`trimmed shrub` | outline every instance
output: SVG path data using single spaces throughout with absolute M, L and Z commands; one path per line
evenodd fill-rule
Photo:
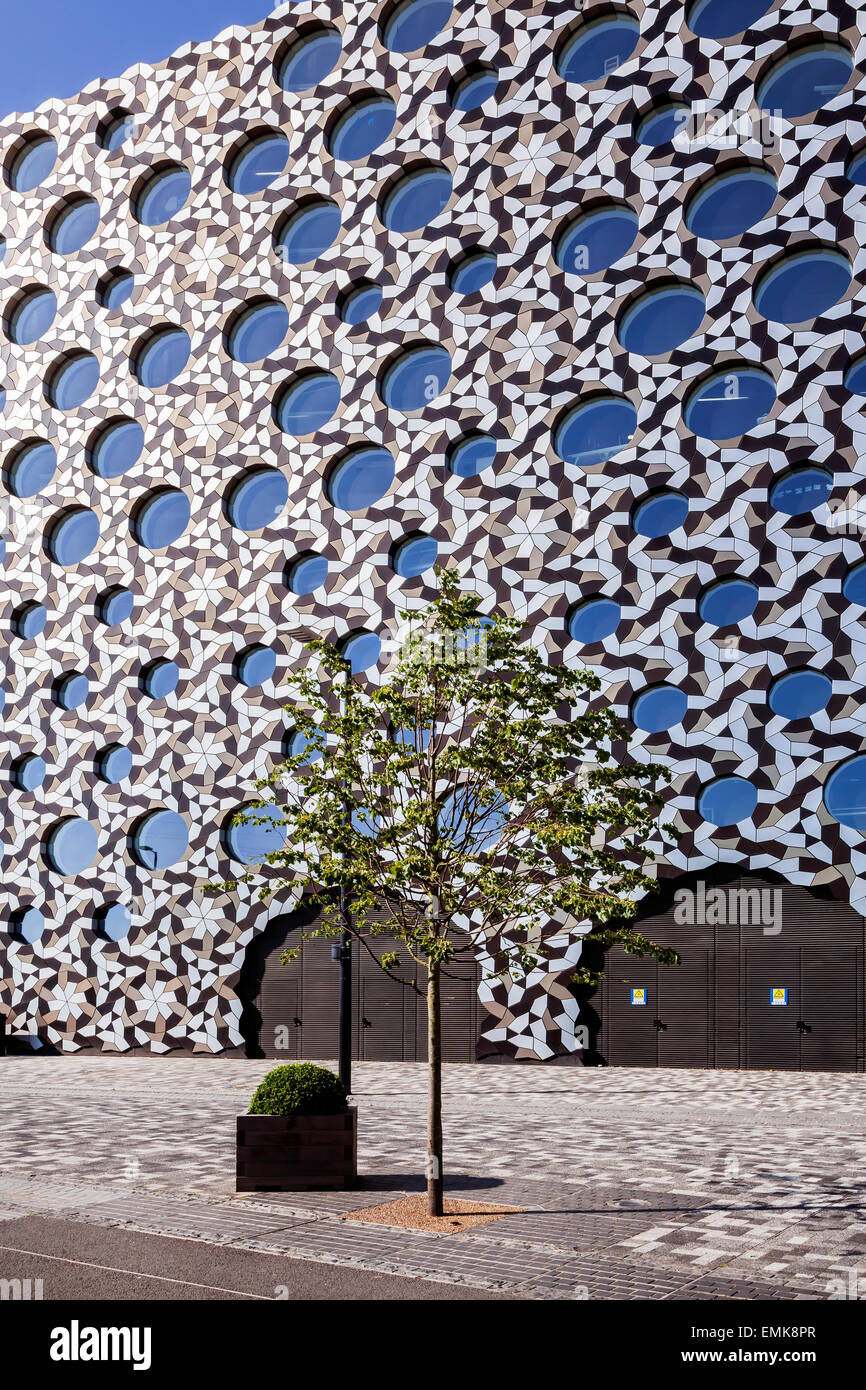
M 344 1112 L 348 1109 L 346 1091 L 338 1077 L 327 1069 L 308 1063 L 278 1065 L 266 1075 L 254 1093 L 248 1113 L 266 1115 L 324 1115 Z

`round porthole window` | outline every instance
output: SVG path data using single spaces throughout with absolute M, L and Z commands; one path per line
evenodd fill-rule
M 96 288 L 97 301 L 100 306 L 108 311 L 112 311 L 120 307 L 129 300 L 133 292 L 135 281 L 132 273 L 122 268 L 117 268 L 106 273 L 99 281 Z
M 283 90 L 298 93 L 311 90 L 331 72 L 339 60 L 341 53 L 341 36 L 336 27 L 329 25 L 318 25 L 300 34 L 283 53 L 277 69 L 277 79 Z
M 96 601 L 96 611 L 98 619 L 107 626 L 111 627 L 119 625 L 131 617 L 134 607 L 134 597 L 131 590 L 122 586 L 113 586 L 101 594 Z
M 307 552 L 297 557 L 287 565 L 285 573 L 285 584 L 291 593 L 302 596 L 313 592 L 325 583 L 328 573 L 328 562 L 326 557 L 311 552 Z
M 233 664 L 234 674 L 239 683 L 247 687 L 257 687 L 272 679 L 276 669 L 276 654 L 272 649 L 262 644 L 252 644 L 237 654 Z
M 632 514 L 632 525 L 637 535 L 652 539 L 658 539 L 669 536 L 672 532 L 683 525 L 688 515 L 688 501 L 683 494 L 674 490 L 663 489 L 644 498 L 635 507 Z
M 714 176 L 702 184 L 686 203 L 684 218 L 687 228 L 693 235 L 719 242 L 737 237 L 764 219 L 769 213 L 778 195 L 778 185 L 775 177 L 768 168 L 744 164 Z
M 438 553 L 438 543 L 434 537 L 419 533 L 402 539 L 391 550 L 391 564 L 396 574 L 403 578 L 416 578 L 433 567 L 436 562 Z
M 392 98 L 384 94 L 371 92 L 355 98 L 337 117 L 328 130 L 326 142 L 329 151 L 333 158 L 350 163 L 367 157 L 388 139 L 396 120 L 396 105 Z
M 99 429 L 89 442 L 86 455 L 90 467 L 99 477 L 109 480 L 123 475 L 138 461 L 144 446 L 144 432 L 141 425 L 135 420 L 119 417 L 110 421 Z
M 85 196 L 77 196 L 65 200 L 56 208 L 49 219 L 48 242 L 50 249 L 57 254 L 70 255 L 80 250 L 95 234 L 100 222 L 100 211 L 98 203 L 92 198 Z
M 587 600 L 579 604 L 573 611 L 568 621 L 568 631 L 571 638 L 581 644 L 586 645 L 602 641 L 615 632 L 621 620 L 621 609 L 619 604 L 610 598 L 599 596 Z
M 37 791 L 43 784 L 47 775 L 47 766 L 43 758 L 35 754 L 28 754 L 20 757 L 14 761 L 12 768 L 12 779 L 15 786 L 20 790 L 27 792 Z
M 469 295 L 477 293 L 493 280 L 497 269 L 497 258 L 493 253 L 481 248 L 477 248 L 458 257 L 449 264 L 446 277 L 451 291 L 461 295 Z
M 638 20 L 626 10 L 612 8 L 597 17 L 581 21 L 570 29 L 557 48 L 555 60 L 556 72 L 567 82 L 590 84 L 602 79 L 617 69 L 630 57 L 638 42 L 640 31 Z
M 824 803 L 830 815 L 842 825 L 860 832 L 866 831 L 866 755 L 859 754 L 838 765 L 828 777 L 824 790 Z
M 639 293 L 624 310 L 617 321 L 616 336 L 626 351 L 645 357 L 659 356 L 670 352 L 693 337 L 698 331 L 706 313 L 706 302 L 702 293 L 694 286 L 683 283 L 662 285 Z
M 158 871 L 171 866 L 186 855 L 189 844 L 189 834 L 186 822 L 178 813 L 167 809 L 155 809 L 147 814 L 136 826 L 131 836 L 133 856 L 141 866 L 152 871 Z
M 289 156 L 289 143 L 285 136 L 277 131 L 259 132 L 249 139 L 234 153 L 227 171 L 227 181 L 232 191 L 243 196 L 253 197 L 274 182 L 283 172 Z
M 73 876 L 85 871 L 95 860 L 98 849 L 98 836 L 95 827 L 88 821 L 82 818 L 69 816 L 52 825 L 45 842 L 47 859 L 50 867 L 62 876 Z
M 553 432 L 553 446 L 556 453 L 562 460 L 577 467 L 588 468 L 606 462 L 622 450 L 630 446 L 637 428 L 637 409 L 626 397 L 609 394 L 605 394 L 580 403 L 568 409 L 556 425 Z
M 757 604 L 759 595 L 758 587 L 752 581 L 735 577 L 731 577 L 719 581 L 709 586 L 701 595 L 698 606 L 698 611 L 701 621 L 719 627 L 736 624 L 751 616 Z
M 493 436 L 481 431 L 475 431 L 462 435 L 449 444 L 446 455 L 450 472 L 458 477 L 467 478 L 476 475 L 493 464 L 497 453 L 497 442 Z
M 109 941 L 117 942 L 128 937 L 131 925 L 131 915 L 129 909 L 124 905 L 117 902 L 101 906 L 96 914 L 95 921 L 95 930 Z
M 53 292 L 45 287 L 37 287 L 24 292 L 14 300 L 7 321 L 7 329 L 10 339 L 19 346 L 28 346 L 42 338 L 48 331 L 54 322 L 57 312 L 57 301 Z
M 340 404 L 340 384 L 338 378 L 330 372 L 311 369 L 292 378 L 278 397 L 275 412 L 277 423 L 282 431 L 301 437 L 316 432 L 332 419 Z
M 64 566 L 75 565 L 88 556 L 97 545 L 100 532 L 99 521 L 95 512 L 83 506 L 68 508 L 57 515 L 48 526 L 46 534 L 46 550 L 52 560 Z
M 351 674 L 361 673 L 378 663 L 381 651 L 381 640 L 377 634 L 365 631 L 351 634 L 339 644 L 339 650 L 344 659 L 349 662 Z
M 691 391 L 686 400 L 684 411 L 685 425 L 696 435 L 713 440 L 724 441 L 741 436 L 765 420 L 771 411 L 776 399 L 775 383 L 769 374 L 759 369 L 733 363 L 728 367 L 714 372 Z
M 336 240 L 339 235 L 341 224 L 341 215 L 339 207 L 332 199 L 315 198 L 306 201 L 291 212 L 282 224 L 275 241 L 277 255 L 288 264 L 306 264 L 322 255 Z
M 280 809 L 275 806 L 257 806 L 249 804 L 237 808 L 237 812 L 247 818 L 245 822 L 235 824 L 233 816 L 224 829 L 223 837 L 226 848 L 233 859 L 245 864 L 260 863 L 267 854 L 280 851 L 285 844 L 286 830 Z
M 46 395 L 51 405 L 60 410 L 66 411 L 76 409 L 94 393 L 99 381 L 100 371 L 98 359 L 92 353 L 78 352 L 65 357 L 49 371 L 46 386 Z
M 159 699 L 165 698 L 176 690 L 179 679 L 179 669 L 176 663 L 166 658 L 158 658 L 147 664 L 142 670 L 140 679 L 142 689 L 150 698 Z
M 95 757 L 95 769 L 98 776 L 101 780 L 109 784 L 116 784 L 128 778 L 132 770 L 133 764 L 133 757 L 130 749 L 118 743 L 112 743 L 100 750 Z
M 329 474 L 327 482 L 327 495 L 334 506 L 349 511 L 360 510 L 373 504 L 384 496 L 392 485 L 395 474 L 395 463 L 391 454 L 385 447 L 361 444 L 352 449 L 339 460 Z
M 227 351 L 231 358 L 242 363 L 258 362 L 270 356 L 282 343 L 288 331 L 289 323 L 288 308 L 280 301 L 261 301 L 245 307 L 231 319 L 226 336 Z
M 651 733 L 662 732 L 681 723 L 687 711 L 687 695 L 677 687 L 666 684 L 661 684 L 641 692 L 632 702 L 630 712 L 632 720 L 638 729 Z
M 44 933 L 46 924 L 43 913 L 33 906 L 15 909 L 10 917 L 10 930 L 13 936 L 19 940 L 31 944 L 38 942 Z
M 45 605 L 35 600 L 31 600 L 21 605 L 14 610 L 12 616 L 12 625 L 14 633 L 22 640 L 35 640 L 45 629 L 47 621 L 47 610 Z
M 180 374 L 187 364 L 191 350 L 191 340 L 184 329 L 168 326 L 149 334 L 137 348 L 133 360 L 134 371 L 141 385 L 153 389 L 158 389 L 166 385 Z
M 37 495 L 49 485 L 55 474 L 57 463 L 57 456 L 53 445 L 43 440 L 33 440 L 16 449 L 4 471 L 5 475 L 4 480 L 8 489 L 14 496 L 22 499 Z
M 413 52 L 423 47 L 446 26 L 452 12 L 452 0 L 398 0 L 388 7 L 380 24 L 380 34 L 384 46 L 393 52 L 402 53 Z
M 15 191 L 21 193 L 31 192 L 46 180 L 53 170 L 58 156 L 58 147 L 54 138 L 43 132 L 36 132 L 25 137 L 14 149 L 12 159 L 7 171 L 7 179 L 11 188 Z
M 389 184 L 380 205 L 380 217 L 387 230 L 406 234 L 426 226 L 442 213 L 452 196 L 453 185 L 451 173 L 442 165 L 426 164 L 399 176 Z
M 718 778 L 707 784 L 700 792 L 697 804 L 698 812 L 706 822 L 721 827 L 732 826 L 751 818 L 757 805 L 757 790 L 751 782 L 744 778 L 732 775 Z
M 478 62 L 468 67 L 454 78 L 449 86 L 448 95 L 449 103 L 455 111 L 468 112 L 476 110 L 495 95 L 499 80 L 499 75 L 496 68 L 486 63 Z
M 138 221 L 147 226 L 159 226 L 171 219 L 188 201 L 191 191 L 191 177 L 189 171 L 180 165 L 165 166 L 147 176 L 133 199 L 133 211 Z
M 380 379 L 379 393 L 386 406 L 403 413 L 410 413 L 423 408 L 432 401 L 446 388 L 452 372 L 452 363 L 450 355 L 444 348 L 427 345 L 420 345 L 400 352 L 387 366 Z
M 165 487 L 151 492 L 136 507 L 132 523 L 132 531 L 138 543 L 150 550 L 162 549 L 174 543 L 188 529 L 191 513 L 190 502 L 185 493 L 178 489 Z
M 262 467 L 247 471 L 234 480 L 227 494 L 226 511 L 232 525 L 245 532 L 257 531 L 273 524 L 288 502 L 289 486 L 286 476 L 278 469 Z
M 638 230 L 638 218 L 636 213 L 626 205 L 610 202 L 571 217 L 560 230 L 554 242 L 554 258 L 557 265 L 563 272 L 585 276 L 594 274 L 613 265 L 628 253 L 636 238 Z

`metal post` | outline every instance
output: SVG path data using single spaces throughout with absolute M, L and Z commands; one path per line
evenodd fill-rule
M 347 1093 L 351 1093 L 352 1035 L 352 968 L 351 935 L 345 925 L 350 910 L 346 893 L 341 888 L 340 899 L 341 918 L 344 924 L 341 938 L 340 957 L 339 1008 L 339 1048 L 338 1069 L 339 1077 Z

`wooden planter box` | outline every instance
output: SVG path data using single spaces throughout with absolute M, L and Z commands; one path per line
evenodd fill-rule
M 319 1188 L 343 1189 L 355 1186 L 357 1165 L 357 1109 L 351 1106 L 346 1112 L 330 1115 L 271 1116 L 267 1115 L 242 1115 L 237 1117 L 237 1191 L 295 1191 Z

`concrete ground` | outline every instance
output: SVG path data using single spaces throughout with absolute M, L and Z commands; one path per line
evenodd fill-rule
M 271 1063 L 219 1058 L 31 1057 L 0 1058 L 0 1279 L 42 1278 L 46 1299 L 99 1286 L 102 1297 L 266 1298 L 289 1286 L 291 1298 L 412 1298 L 480 1294 L 536 1299 L 817 1299 L 866 1295 L 866 1176 L 866 1075 L 502 1066 L 445 1067 L 445 1153 L 448 1191 L 456 1197 L 520 1205 L 526 1211 L 452 1236 L 337 1220 L 340 1213 L 422 1189 L 426 1070 L 421 1064 L 356 1063 L 353 1100 L 359 1107 L 359 1167 L 364 1187 L 350 1193 L 234 1193 L 234 1119 Z M 177 1279 L 176 1292 L 138 1294 L 166 1274 Z

